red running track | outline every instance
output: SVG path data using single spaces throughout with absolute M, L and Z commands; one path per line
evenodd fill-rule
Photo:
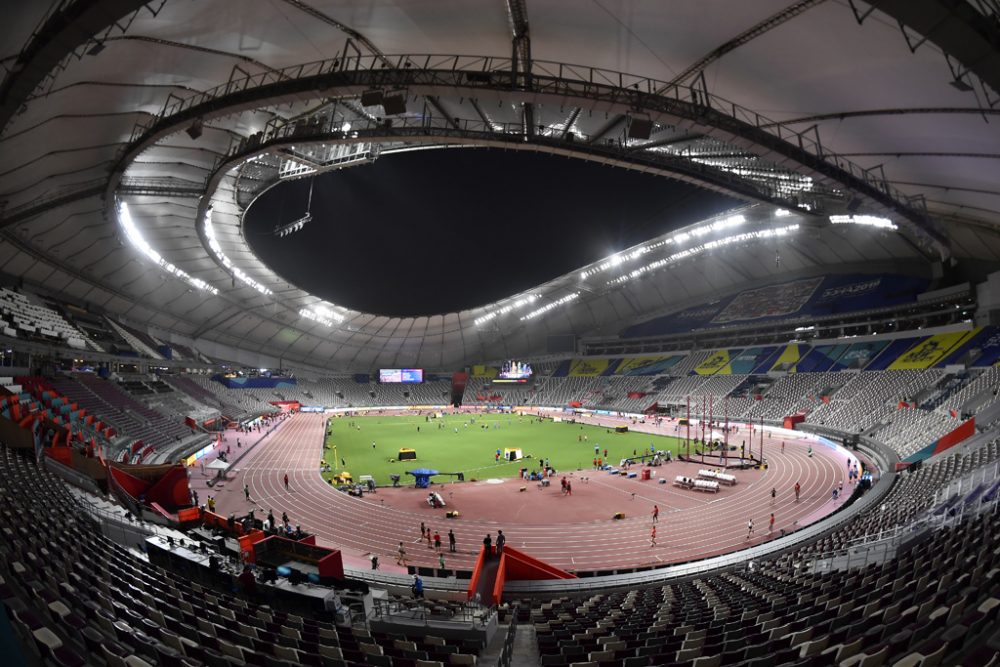
M 833 512 L 844 500 L 832 501 L 831 489 L 842 482 L 848 490 L 847 451 L 813 444 L 813 457 L 807 455 L 808 442 L 785 439 L 786 447 L 782 454 L 779 439 L 765 438 L 769 470 L 737 472 L 741 482 L 716 494 L 706 494 L 653 483 L 600 476 L 589 471 L 590 485 L 574 481 L 572 498 L 561 497 L 557 483 L 545 498 L 571 502 L 604 519 L 573 523 L 533 521 L 519 524 L 514 517 L 501 522 L 467 517 L 464 505 L 461 519 L 441 520 L 442 510 L 430 510 L 422 502 L 426 492 L 411 490 L 417 499 L 405 499 L 406 510 L 384 502 L 385 493 L 356 498 L 331 488 L 319 474 L 326 417 L 322 414 L 299 414 L 287 421 L 245 456 L 232 479 L 222 488 L 206 492 L 215 495 L 220 513 L 244 513 L 252 506 L 262 518 L 271 509 L 279 518 L 283 511 L 305 530 L 316 534 L 319 543 L 342 549 L 348 566 L 365 567 L 365 558 L 378 553 L 384 569 L 393 571 L 399 542 L 404 542 L 411 565 L 438 567 L 437 552 L 419 544 L 419 523 L 426 521 L 444 536 L 449 528 L 455 531 L 459 553 L 449 554 L 445 537 L 446 566 L 451 569 L 471 569 L 484 536 L 502 528 L 510 544 L 552 564 L 570 570 L 611 570 L 689 561 L 739 550 L 777 536 L 782 528 L 800 528 Z M 494 506 L 514 490 L 515 480 L 501 485 L 468 482 L 447 487 L 459 492 L 496 494 Z M 660 475 L 696 474 L 701 465 L 676 463 L 660 468 Z M 652 504 L 660 505 L 656 547 L 650 545 Z M 528 492 L 506 497 L 533 503 L 549 502 L 532 495 L 533 483 Z M 624 506 L 631 518 L 612 522 L 610 515 Z M 618 497 L 615 508 L 608 507 L 607 488 Z M 755 534 L 747 540 L 747 520 L 754 518 Z M 768 519 L 772 512 L 777 516 L 773 534 L 768 532 Z M 249 485 L 252 504 L 244 502 L 243 483 Z M 796 501 L 792 490 L 796 481 L 801 483 L 800 501 Z M 637 499 L 622 504 L 622 497 L 634 491 Z M 289 490 L 284 489 L 283 476 L 289 474 Z M 771 497 L 772 486 L 780 491 L 774 501 Z

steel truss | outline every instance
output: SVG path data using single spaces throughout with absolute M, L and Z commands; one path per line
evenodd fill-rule
M 372 88 L 401 89 L 412 95 L 446 95 L 483 100 L 544 103 L 560 107 L 577 107 L 599 112 L 644 114 L 658 124 L 672 126 L 686 133 L 713 137 L 756 155 L 758 159 L 814 179 L 818 184 L 854 193 L 869 210 L 895 216 L 920 243 L 947 257 L 947 240 L 927 214 L 922 198 L 909 197 L 895 189 L 880 170 L 865 169 L 824 149 L 816 126 L 797 132 L 741 106 L 711 94 L 701 86 L 691 87 L 598 68 L 533 60 L 531 76 L 512 76 L 512 59 L 499 57 L 428 55 L 376 56 L 346 56 L 242 77 L 183 99 L 172 97 L 157 116 L 136 125 L 108 183 L 110 194 L 132 159 L 147 147 L 197 120 L 203 122 L 235 112 L 286 103 L 310 94 L 333 98 L 353 98 Z M 528 132 L 523 125 L 479 123 L 486 132 L 469 134 L 468 121 L 448 120 L 449 129 L 436 127 L 441 119 L 433 118 L 428 127 L 410 128 L 411 119 L 403 119 L 404 130 L 416 135 L 430 131 L 442 137 L 452 131 L 465 140 L 556 142 L 571 154 L 586 154 L 585 142 Z M 737 196 L 794 207 L 793 199 L 723 176 L 701 164 L 696 171 L 708 187 L 724 187 Z M 648 150 L 625 151 L 627 140 L 613 146 L 619 159 L 640 164 L 649 159 Z M 671 165 L 678 174 L 690 173 L 694 167 L 677 161 Z M 398 139 L 398 129 L 390 126 L 385 136 Z M 255 140 L 263 145 L 274 138 L 262 135 Z M 613 148 L 607 143 L 592 147 L 607 152 Z M 395 66 L 386 67 L 385 57 Z

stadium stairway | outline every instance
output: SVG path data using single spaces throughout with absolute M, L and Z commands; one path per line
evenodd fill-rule
M 484 601 L 489 601 L 493 599 L 494 591 L 501 560 L 495 557 L 491 557 L 484 562 L 479 572 L 479 576 L 476 582 L 476 587 L 472 597 Z

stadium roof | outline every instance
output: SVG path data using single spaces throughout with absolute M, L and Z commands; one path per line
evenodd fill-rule
M 998 259 L 1000 129 L 996 129 L 1000 63 L 992 3 L 936 0 L 696 2 L 522 1 L 353 3 L 288 0 L 243 2 L 156 0 L 63 0 L 50 8 L 27 2 L 4 14 L 5 76 L 0 92 L 3 270 L 144 325 L 197 339 L 210 350 L 256 363 L 281 358 L 344 370 L 401 365 L 448 369 L 471 361 L 545 352 L 551 334 L 612 335 L 631 322 L 722 292 L 787 276 L 847 269 L 929 271 L 932 262 L 952 258 L 971 266 L 995 266 Z M 457 313 L 407 319 L 357 312 L 322 300 L 284 282 L 247 248 L 241 225 L 242 209 L 277 181 L 367 162 L 390 152 L 473 144 L 572 156 L 680 179 L 748 202 L 740 239 L 681 255 L 663 245 L 630 258 L 611 259 L 597 279 L 584 268 L 506 300 Z M 829 216 L 852 213 L 888 217 L 900 232 L 859 225 L 829 225 Z M 673 259 L 620 284 L 604 279 L 668 257 Z M 725 226 L 709 231 L 708 240 L 733 237 Z M 767 232 L 797 223 L 794 233 Z

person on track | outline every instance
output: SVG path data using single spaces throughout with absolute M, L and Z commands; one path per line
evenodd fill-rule
M 283 479 L 285 490 L 288 491 L 289 489 L 289 478 L 287 473 L 285 473 Z
M 407 559 L 406 551 L 404 547 L 403 542 L 399 542 L 398 552 L 397 565 L 405 566 Z
M 658 505 L 653 504 L 655 505 L 654 506 L 652 513 L 652 520 L 654 523 L 658 522 L 658 518 L 659 512 Z
M 434 547 L 439 553 L 441 550 L 442 542 L 440 533 L 436 531 L 433 536 L 434 540 Z
M 502 530 L 498 530 L 498 534 L 496 540 L 496 553 L 498 557 L 502 554 L 502 551 L 506 541 L 505 537 Z
M 245 484 L 244 487 L 245 500 L 250 503 L 250 492 L 248 484 Z
M 656 545 L 656 526 L 654 525 L 651 530 L 650 539 L 650 547 L 655 547 Z
M 454 553 L 456 550 L 456 539 L 453 530 L 449 529 L 448 538 L 449 536 L 449 551 Z
M 774 513 L 770 513 L 769 524 L 769 533 L 773 532 L 774 525 L 775 521 L 775 517 Z
M 748 529 L 747 539 L 748 541 L 753 534 L 754 532 L 754 523 L 752 518 L 750 518 L 747 525 Z
M 483 541 L 486 559 L 490 557 L 492 553 L 492 538 L 490 534 L 487 534 Z
M 798 501 L 800 497 L 800 491 L 801 487 L 799 482 L 796 482 L 794 489 L 795 497 L 796 501 Z

